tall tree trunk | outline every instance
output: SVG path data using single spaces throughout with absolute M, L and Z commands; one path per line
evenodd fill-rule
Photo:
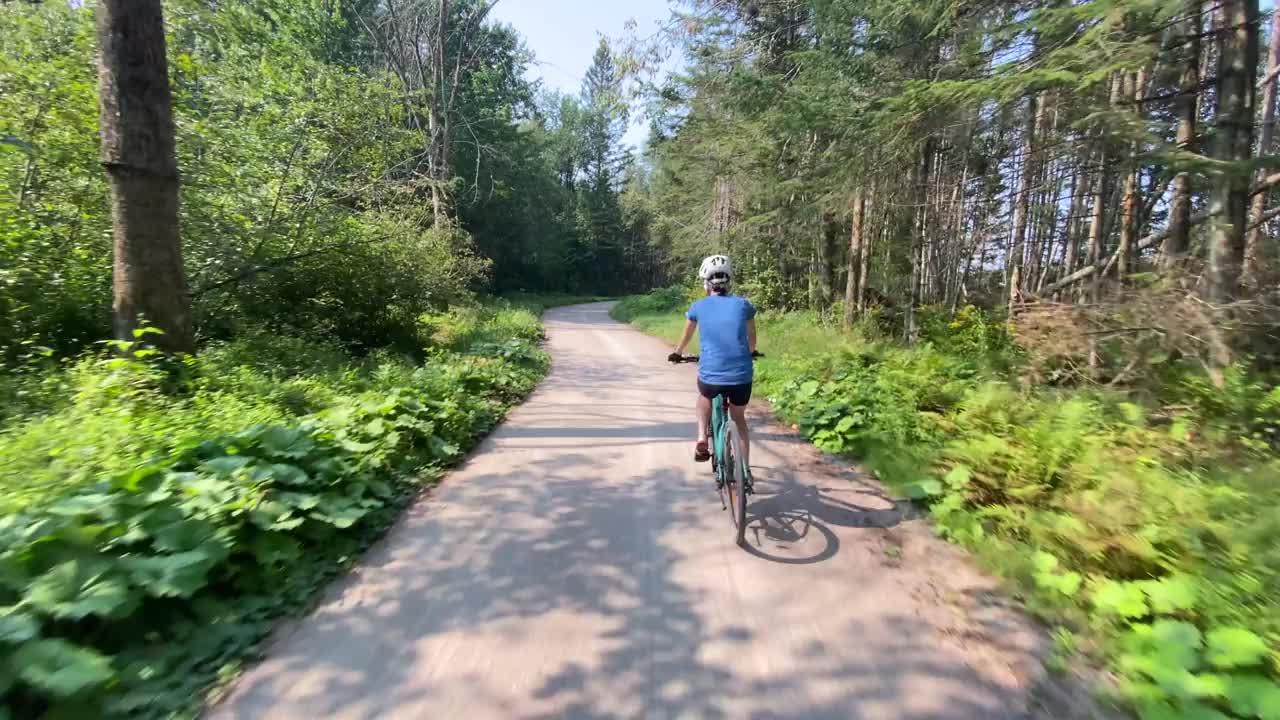
M 114 240 L 113 305 L 115 336 L 131 342 L 141 318 L 165 333 L 152 341 L 159 347 L 176 352 L 194 352 L 189 291 L 183 265 L 178 218 L 179 186 L 161 0 L 99 0 L 97 7 L 98 62 L 101 136 L 100 156 L 110 182 Z
M 1183 68 L 1180 80 L 1180 91 L 1175 102 L 1178 119 L 1176 141 L 1178 148 L 1184 152 L 1191 152 L 1195 149 L 1201 62 L 1202 0 L 1187 0 L 1185 9 L 1187 16 L 1183 28 Z M 1173 194 L 1169 220 L 1170 230 L 1162 244 L 1161 253 L 1161 264 L 1167 268 L 1172 267 L 1189 250 L 1189 238 L 1192 203 L 1192 186 L 1190 173 L 1185 170 L 1177 174 L 1173 182 Z
M 860 186 L 854 193 L 851 224 L 850 242 L 846 266 L 846 285 L 843 317 L 844 327 L 847 331 L 852 327 L 855 311 L 859 311 L 862 304 L 861 270 L 863 263 L 863 231 L 865 219 L 866 201 L 864 190 Z
M 1263 116 L 1257 154 L 1264 156 L 1271 154 L 1276 118 L 1277 72 L 1280 72 L 1280 12 L 1273 12 L 1271 36 L 1269 42 L 1266 82 L 1263 91 Z M 1248 233 L 1245 250 L 1244 282 L 1249 286 L 1255 286 L 1260 282 L 1264 257 L 1264 243 L 1267 236 L 1265 226 L 1262 220 L 1268 193 L 1260 192 L 1253 196 L 1250 218 L 1251 229 Z M 1262 169 L 1258 174 L 1258 182 L 1262 181 L 1266 173 Z
M 911 233 L 912 239 L 910 292 L 904 327 L 905 336 L 908 342 L 914 342 L 917 336 L 916 311 L 921 302 L 921 295 L 924 270 L 924 248 L 929 219 L 927 199 L 929 195 L 929 191 L 936 138 L 930 133 L 923 146 L 920 158 L 918 176 L 915 182 L 909 185 L 913 188 L 915 197 L 919 199 Z
M 1218 128 L 1215 145 L 1215 158 L 1234 165 L 1220 175 L 1213 196 L 1213 208 L 1219 216 L 1213 227 L 1209 249 L 1206 296 L 1211 302 L 1224 303 L 1236 297 L 1240 281 L 1245 242 L 1251 174 L 1241 171 L 1239 165 L 1251 157 L 1255 98 L 1255 75 L 1258 57 L 1258 0 L 1223 0 L 1222 44 L 1219 56 L 1216 117 Z
M 864 227 L 863 232 L 863 242 L 858 271 L 857 311 L 860 317 L 865 315 L 868 291 L 870 260 L 874 247 L 874 235 Z
M 1028 98 L 1027 115 L 1027 125 L 1025 134 L 1021 176 L 1014 205 L 1013 232 L 1008 259 L 1009 266 L 1008 281 L 1008 306 L 1011 314 L 1019 298 L 1021 288 L 1025 249 L 1025 243 L 1032 181 L 1036 174 L 1036 137 L 1042 111 L 1037 98 L 1034 94 Z
M 1082 226 L 1085 202 L 1088 191 L 1087 184 L 1087 173 L 1083 168 L 1077 167 L 1074 172 L 1072 182 L 1072 196 L 1064 229 L 1063 241 L 1064 245 L 1063 250 L 1062 277 L 1068 275 L 1074 271 L 1077 263 L 1079 233 L 1078 229 Z
M 1138 213 L 1139 169 L 1136 157 L 1137 144 L 1129 144 L 1130 166 L 1126 174 L 1121 206 L 1122 216 L 1118 253 L 1117 274 L 1122 282 L 1134 271 L 1132 265 L 1135 259 L 1135 246 L 1139 222 Z M 1135 116 L 1141 116 L 1140 102 L 1145 93 L 1147 72 L 1145 68 L 1135 74 L 1131 74 L 1125 90 L 1125 97 L 1133 101 L 1133 112 Z
M 1093 194 L 1090 221 L 1087 239 L 1087 264 L 1096 265 L 1101 261 L 1102 247 L 1102 239 L 1105 222 L 1105 208 L 1109 192 L 1109 182 L 1107 164 L 1107 159 L 1105 151 L 1099 151 L 1101 158 L 1093 184 Z M 1095 301 L 1100 289 L 1097 280 L 1100 273 L 1095 273 L 1091 286 L 1090 299 Z
M 834 271 L 832 258 L 836 244 L 836 239 L 839 233 L 839 226 L 833 214 L 823 213 L 815 256 L 817 275 L 817 290 L 819 305 L 818 310 L 825 315 L 832 305 L 834 298 Z

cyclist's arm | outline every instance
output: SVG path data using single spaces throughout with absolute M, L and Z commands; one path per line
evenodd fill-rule
M 686 347 L 692 338 L 697 326 L 697 321 L 692 319 L 688 319 L 684 330 L 682 338 L 675 350 L 675 354 L 683 355 Z
M 752 354 L 755 354 L 757 350 L 757 339 L 756 324 L 754 318 L 747 320 L 747 331 L 748 335 L 749 349 Z

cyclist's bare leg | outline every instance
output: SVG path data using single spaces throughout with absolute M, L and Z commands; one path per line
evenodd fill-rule
M 742 443 L 743 462 L 750 468 L 750 446 L 749 433 L 746 415 L 746 406 L 739 406 L 730 404 L 729 407 L 731 417 L 737 427 Z
M 697 442 L 702 443 L 708 441 L 709 429 L 711 420 L 712 408 L 711 400 L 699 393 L 697 397 L 696 407 L 697 419 Z

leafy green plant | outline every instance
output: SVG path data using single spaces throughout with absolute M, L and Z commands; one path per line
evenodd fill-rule
M 71 401 L 8 427 L 0 457 L 13 458 L 34 447 L 60 449 L 77 457 L 78 472 L 41 486 L 6 481 L 0 496 L 13 508 L 0 521 L 0 709 L 15 717 L 161 717 L 200 702 L 201 692 L 261 638 L 274 618 L 295 608 L 384 528 L 418 483 L 430 479 L 498 421 L 506 407 L 530 391 L 547 366 L 535 315 L 519 308 L 477 308 L 466 353 L 439 351 L 420 367 L 394 354 L 358 361 L 329 346 L 258 334 L 223 346 L 184 366 L 185 386 L 175 393 L 166 359 L 146 353 L 92 355 L 71 368 L 66 382 L 76 390 Z M 39 456 L 22 467 L 40 472 Z M 309 398 L 296 413 L 295 393 Z M 101 446 L 103 435 L 119 442 Z
M 1275 384 L 1237 368 L 1227 372 L 1222 389 L 1190 376 L 1181 380 L 1174 410 L 1143 404 L 1143 398 L 1113 392 L 1028 388 L 1002 370 L 1019 362 L 1002 329 L 978 311 L 943 312 L 927 309 L 921 313 L 923 342 L 911 348 L 890 345 L 863 328 L 846 335 L 810 316 L 791 314 L 762 317 L 761 342 L 780 349 L 758 365 L 757 383 L 768 392 L 776 412 L 826 451 L 853 456 L 894 487 L 927 506 L 937 534 L 972 548 L 990 567 L 1018 584 L 1031 609 L 1057 625 L 1055 633 L 1070 646 L 1057 654 L 1110 665 L 1120 679 L 1120 697 L 1147 718 L 1275 718 L 1280 673 L 1280 493 L 1275 484 L 1280 468 L 1269 434 L 1275 405 Z M 637 301 L 633 322 L 670 335 L 679 329 L 673 298 Z

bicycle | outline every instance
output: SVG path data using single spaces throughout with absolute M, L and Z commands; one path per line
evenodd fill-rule
M 723 509 L 729 510 L 734 527 L 736 544 L 745 545 L 747 498 L 754 493 L 753 484 L 749 466 L 742 458 L 742 441 L 736 424 L 729 421 L 727 400 L 722 393 L 712 398 L 711 437 L 711 463 Z M 670 360 L 674 363 L 697 363 L 700 356 L 681 356 L 680 360 Z M 753 359 L 763 357 L 763 353 L 754 353 Z

